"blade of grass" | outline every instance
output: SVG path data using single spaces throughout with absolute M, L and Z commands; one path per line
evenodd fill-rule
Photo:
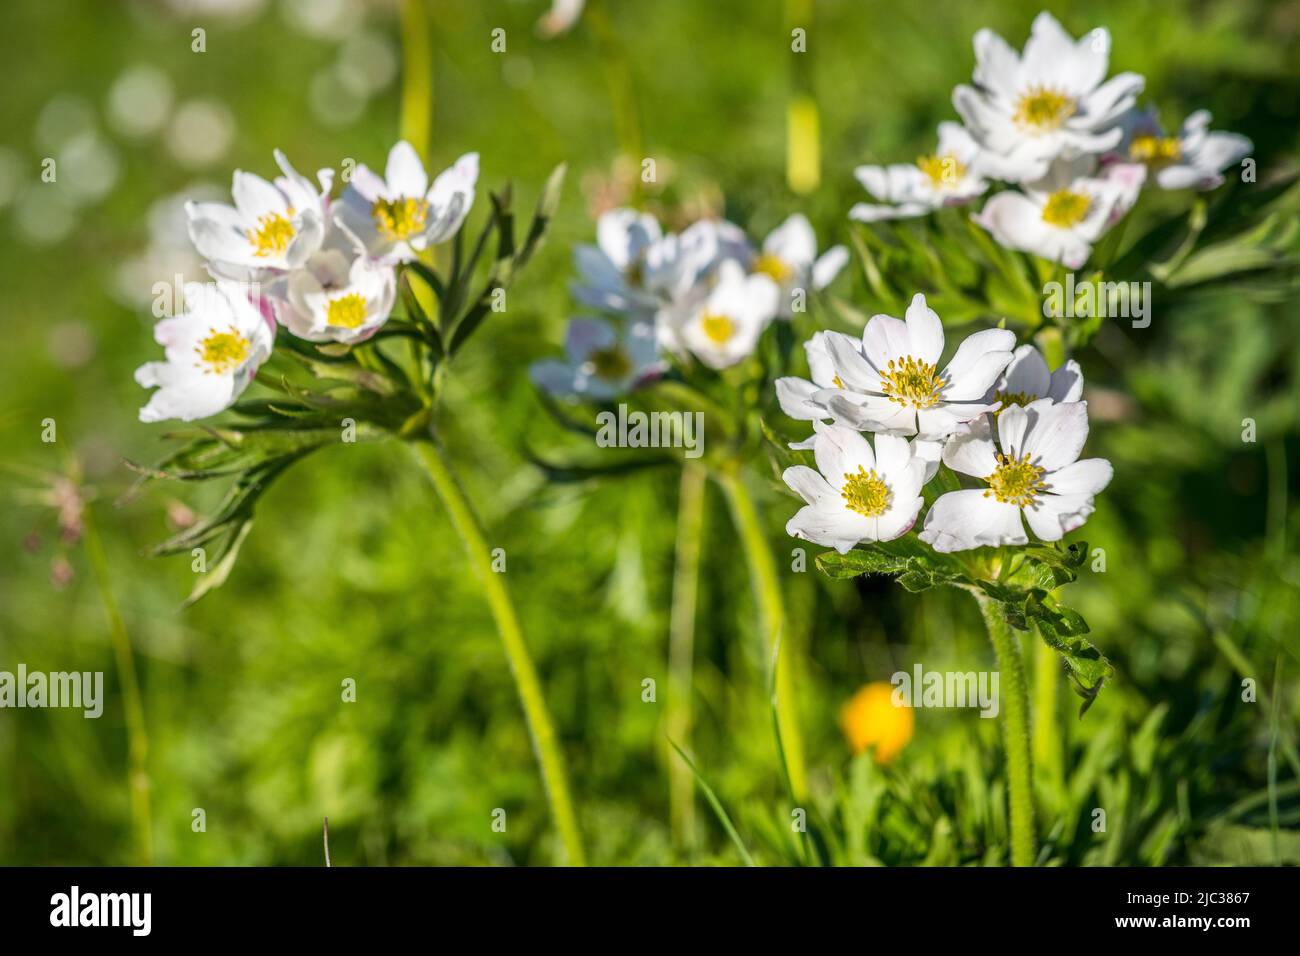
M 740 854 L 746 866 L 753 867 L 757 866 L 726 811 L 712 788 L 703 777 L 693 761 L 671 738 L 668 742 L 687 765 L 718 819 Z

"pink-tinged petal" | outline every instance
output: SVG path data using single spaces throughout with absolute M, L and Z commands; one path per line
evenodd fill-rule
M 1057 471 L 1077 460 L 1088 435 L 1087 405 L 1083 402 L 1054 404 L 1047 400 L 1031 403 L 1026 411 L 1033 419 L 1022 444 L 1017 446 L 1020 455 L 1030 455 L 1030 461 L 1049 472 Z M 1007 411 L 1002 412 L 1000 420 L 1006 419 Z
M 1058 495 L 1082 494 L 1095 495 L 1101 492 L 1109 483 L 1113 476 L 1113 467 L 1107 459 L 1094 458 L 1077 461 L 1048 474 L 1045 478 L 1047 490 Z
M 1027 543 L 1019 508 L 1007 503 L 999 502 L 990 494 L 978 489 L 968 489 L 948 493 L 939 497 L 927 513 L 919 539 L 942 553 L 973 549 L 977 547 Z
M 876 520 L 875 539 L 881 541 L 893 540 L 903 535 L 913 527 L 925 500 L 918 496 L 903 497 L 898 490 L 894 489 L 896 497 L 890 509 Z
M 981 416 L 970 424 L 960 427 L 942 447 L 942 460 L 950 468 L 960 473 L 980 478 L 987 478 L 997 468 L 996 450 L 987 416 Z
M 908 336 L 912 355 L 922 362 L 936 366 L 942 354 L 944 343 L 943 327 L 940 318 L 927 304 L 923 294 L 917 293 L 913 298 L 906 311 L 905 317 Z
M 834 504 L 841 500 L 839 492 L 831 486 L 819 472 L 807 466 L 797 465 L 785 469 L 782 476 L 785 483 L 809 505 Z

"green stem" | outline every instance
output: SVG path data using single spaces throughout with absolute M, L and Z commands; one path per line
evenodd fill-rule
M 706 494 L 707 471 L 703 466 L 687 462 L 683 467 L 680 486 L 670 622 L 669 657 L 669 681 L 666 722 L 668 740 L 689 753 L 691 736 L 694 640 L 704 506 Z M 694 844 L 695 824 L 694 775 L 684 761 L 673 758 L 671 751 L 667 754 L 669 769 L 670 822 L 674 841 L 679 847 L 688 848 Z
M 1004 719 L 1004 740 L 1007 766 L 1012 866 L 1034 866 L 1035 854 L 1034 814 L 1032 792 L 1028 697 L 1020 644 L 995 601 L 978 590 L 975 595 L 994 649 L 1000 673 Z
M 150 795 L 150 780 L 147 769 L 148 743 L 143 707 L 131 644 L 109 578 L 107 557 L 95 523 L 91 507 L 87 505 L 83 510 L 83 525 L 85 548 L 107 617 L 123 694 L 128 742 L 128 782 L 138 861 L 143 866 L 152 865 L 153 855 Z
M 536 670 L 527 648 L 518 616 L 501 574 L 494 571 L 491 551 L 478 520 L 442 449 L 432 437 L 412 443 L 417 455 L 424 466 L 463 544 L 474 571 L 483 589 L 498 629 L 522 706 L 554 819 L 571 866 L 585 866 L 584 852 L 568 785 L 564 761 Z
M 1061 797 L 1063 789 L 1063 755 L 1058 714 L 1059 689 L 1062 681 L 1059 655 L 1041 640 L 1034 643 L 1034 686 L 1033 759 L 1038 766 L 1045 769 L 1055 795 Z
M 432 52 L 425 0 L 401 0 L 401 34 L 403 67 L 400 108 L 400 136 L 413 146 L 427 164 L 433 102 Z
M 794 695 L 793 658 L 782 638 L 786 634 L 784 600 L 775 562 L 751 496 L 738 475 L 732 471 L 714 472 L 715 479 L 726 495 L 736 529 L 748 562 L 751 579 L 757 600 L 761 627 L 769 661 L 775 656 L 775 673 L 774 678 L 776 721 L 790 786 L 796 800 L 802 800 L 807 794 L 805 760 Z

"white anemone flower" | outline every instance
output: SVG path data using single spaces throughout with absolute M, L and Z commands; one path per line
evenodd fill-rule
M 835 417 L 824 401 L 816 397 L 827 390 L 844 386 L 836 374 L 828 343 L 831 338 L 843 339 L 842 347 L 848 349 L 858 349 L 857 341 L 844 333 L 828 330 L 815 333 L 804 345 L 809 368 L 810 380 L 792 376 L 778 378 L 775 383 L 779 405 L 785 414 L 792 419 L 803 421 L 823 421 Z
M 1132 205 L 1136 188 L 1132 181 L 1099 177 L 1095 174 L 1096 160 L 1089 155 L 1055 162 L 1042 179 L 1024 184 L 1023 191 L 1008 190 L 992 196 L 973 220 L 990 232 L 1003 247 L 1031 253 L 1074 269 L 1081 268 L 1091 254 L 1093 245 L 1116 220 L 1116 210 Z
M 173 419 L 191 421 L 215 415 L 230 406 L 254 377 L 257 370 L 271 353 L 274 337 L 272 324 L 249 298 L 244 283 L 221 279 L 216 283 L 192 284 L 185 289 L 186 307 L 184 313 L 160 320 L 155 327 L 155 340 L 165 348 L 165 361 L 148 363 L 136 370 L 135 379 L 144 388 L 158 387 L 138 415 L 143 423 Z
M 573 284 L 572 293 L 579 302 L 588 307 L 618 312 L 657 307 L 661 297 L 653 285 L 647 286 L 646 256 L 648 249 L 663 238 L 660 223 L 652 216 L 626 207 L 605 212 L 597 220 L 596 245 L 582 244 L 574 248 L 574 263 L 581 280 Z M 659 277 L 651 275 L 652 282 Z
M 400 141 L 390 149 L 383 179 L 363 164 L 356 167 L 348 187 L 334 211 L 335 221 L 361 244 L 371 257 L 387 264 L 413 261 L 423 249 L 450 239 L 460 228 L 472 207 L 479 170 L 478 153 L 466 153 L 436 178 L 431 187 L 425 168 L 414 148 L 408 142 Z
M 551 8 L 538 20 L 537 27 L 539 34 L 546 38 L 550 38 L 570 30 L 579 18 L 585 6 L 585 0 L 551 0 Z
M 268 295 L 277 320 L 295 335 L 316 342 L 329 341 L 353 345 L 369 338 L 388 320 L 396 298 L 396 274 L 394 268 L 371 260 L 337 230 L 333 230 L 326 247 L 313 254 L 301 268 L 271 284 Z
M 676 333 L 679 342 L 705 365 L 714 369 L 722 369 L 736 364 L 752 354 L 763 331 L 776 315 L 779 304 L 779 289 L 770 277 L 764 274 L 747 274 L 737 262 L 727 259 L 718 267 L 715 283 L 704 298 L 683 319 Z
M 535 384 L 551 395 L 562 397 L 586 396 L 599 400 L 612 398 L 625 394 L 661 372 L 652 322 L 638 321 L 615 324 L 597 318 L 573 318 L 566 329 L 566 360 L 550 359 L 534 363 L 530 369 L 530 375 Z
M 232 185 L 233 206 L 215 202 L 188 202 L 185 207 L 191 240 L 215 277 L 255 281 L 298 268 L 319 248 L 324 238 L 333 171 L 321 170 L 318 174 L 320 190 L 294 169 L 280 150 L 273 153 L 283 175 L 270 182 L 255 174 L 235 170 Z
M 1076 42 L 1049 13 L 1043 12 L 1033 22 L 1031 35 L 1020 56 L 999 35 L 983 28 L 974 37 L 975 57 L 974 86 L 959 85 L 954 91 L 953 104 L 981 149 L 978 166 L 984 175 L 1018 183 L 1042 178 L 1053 159 L 1081 154 L 1097 154 L 1115 148 L 1122 134 L 1115 122 L 1134 104 L 1145 83 L 1142 76 L 1124 72 L 1103 83 L 1109 67 L 1110 34 L 1098 27 Z
M 1125 116 L 1122 125 L 1124 136 L 1118 148 L 1119 157 L 1130 162 L 1145 164 L 1161 188 L 1168 190 L 1188 189 L 1207 190 L 1216 188 L 1224 182 L 1223 172 L 1249 155 L 1253 149 L 1252 140 L 1235 133 L 1209 131 L 1212 115 L 1207 110 L 1199 110 L 1187 118 L 1176 135 L 1166 135 L 1154 110 L 1143 111 L 1135 110 Z
M 1077 402 L 1081 399 L 1084 383 L 1081 367 L 1071 358 L 1053 372 L 1049 370 L 1046 360 L 1040 351 L 1030 343 L 1016 349 L 1006 369 L 986 395 L 984 401 L 1001 403 L 998 417 L 1011 405 L 1027 406 L 1040 399 L 1049 399 L 1055 403 Z
M 805 295 L 810 291 L 823 289 L 832 282 L 848 261 L 848 250 L 842 245 L 835 245 L 818 257 L 815 233 L 808 219 L 800 213 L 794 213 L 766 237 L 759 252 L 749 264 L 750 271 L 767 275 L 777 284 L 780 291 L 779 317 L 787 318 L 792 315 L 794 296 L 798 289 Z
M 893 164 L 886 166 L 863 165 L 856 168 L 855 175 L 861 185 L 882 204 L 858 203 L 851 208 L 848 216 L 853 220 L 867 222 L 923 216 L 943 206 L 965 203 L 986 192 L 989 183 L 974 170 L 980 148 L 966 129 L 959 124 L 949 121 L 938 124 L 938 148 L 933 154 L 921 156 L 915 164 Z
M 846 552 L 861 542 L 888 541 L 899 537 L 913 527 L 924 501 L 919 492 L 927 479 L 928 464 L 905 438 L 884 434 L 875 435 L 875 448 L 858 432 L 842 426 L 817 424 L 812 446 L 817 467 L 793 466 L 784 470 L 783 481 L 807 503 L 787 524 L 786 531 L 792 536 Z
M 840 386 L 814 393 L 812 401 L 825 404 L 838 422 L 860 429 L 942 442 L 959 426 L 997 408 L 983 398 L 1011 360 L 1016 335 L 1007 329 L 988 329 L 964 338 L 943 372 L 937 370 L 944 347 L 944 331 L 938 315 L 927 306 L 924 295 L 916 294 L 906 311 L 906 321 L 885 315 L 874 315 L 865 326 L 860 346 L 848 336 L 828 337 L 826 342 Z
M 943 553 L 988 546 L 1028 544 L 1022 515 L 1037 538 L 1051 543 L 1083 525 L 1094 509 L 1094 498 L 1110 481 L 1114 470 L 1108 461 L 1098 458 L 1078 460 L 1089 430 L 1085 402 L 1056 403 L 1044 398 L 1025 406 L 1009 405 L 996 418 L 997 445 L 989 419 L 981 419 L 954 435 L 945 447 L 942 461 L 955 471 L 982 479 L 988 487 L 950 492 L 939 497 L 928 512 L 919 538 Z

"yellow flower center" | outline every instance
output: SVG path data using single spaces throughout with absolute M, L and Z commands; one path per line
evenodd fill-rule
M 998 453 L 998 464 L 994 472 L 985 479 L 990 487 L 984 493 L 984 498 L 992 494 L 999 502 L 1012 504 L 1022 508 L 1033 504 L 1038 494 L 1046 489 L 1043 481 L 1044 469 L 1030 463 L 1028 453 L 1018 460 Z
M 382 237 L 390 241 L 401 241 L 423 232 L 426 227 L 430 205 L 423 198 L 399 198 L 397 199 L 379 199 L 372 205 L 372 216 L 377 230 Z
M 217 374 L 224 374 L 238 367 L 249 355 L 250 341 L 232 326 L 226 331 L 213 331 L 196 346 L 195 350 L 206 373 Z
M 608 381 L 616 381 L 625 377 L 632 370 L 632 363 L 623 349 L 615 345 L 605 349 L 598 349 L 591 352 L 588 357 L 588 361 L 591 365 L 597 378 Z
M 725 315 L 716 313 L 705 313 L 701 321 L 702 328 L 706 336 L 715 343 L 721 345 L 729 341 L 735 332 L 735 323 L 731 318 Z
M 1154 167 L 1161 167 L 1177 161 L 1181 156 L 1181 145 L 1175 137 L 1164 137 L 1151 134 L 1136 135 L 1131 142 L 1129 151 L 1131 159 L 1136 162 L 1142 162 Z
M 998 391 L 993 399 L 1002 403 L 1002 407 L 995 412 L 995 418 L 1001 414 L 1006 408 L 1012 405 L 1026 406 L 1038 397 L 1024 392 L 1014 392 Z
M 1057 130 L 1078 109 L 1074 99 L 1067 94 L 1051 87 L 1035 86 L 1030 88 L 1020 97 L 1013 118 L 1016 123 L 1037 132 L 1047 132 Z
M 966 175 L 967 168 L 951 155 L 925 155 L 918 158 L 916 165 L 930 180 L 933 186 L 937 189 L 954 185 Z
M 843 382 L 838 375 L 835 375 L 832 381 L 835 387 L 842 389 L 846 387 Z
M 297 233 L 288 217 L 295 215 L 291 206 L 285 214 L 273 213 L 260 217 L 257 228 L 245 230 L 246 238 L 253 247 L 255 256 L 260 258 L 283 254 Z
M 884 513 L 888 508 L 891 495 L 889 487 L 879 476 L 874 469 L 868 472 L 860 464 L 857 473 L 845 473 L 841 496 L 844 500 L 847 508 L 867 517 L 876 517 Z
M 778 285 L 782 285 L 794 276 L 794 269 L 780 257 L 770 253 L 763 253 L 754 260 L 752 271 L 757 274 L 765 274 L 774 280 Z
M 901 360 L 890 360 L 881 377 L 881 392 L 897 404 L 922 409 L 931 407 L 939 401 L 943 382 L 936 373 L 935 366 L 908 356 Z
M 366 299 L 358 293 L 349 293 L 332 300 L 328 303 L 326 317 L 327 324 L 331 326 L 353 329 L 363 324 L 366 318 L 367 304 Z
M 1052 226 L 1067 228 L 1077 225 L 1086 215 L 1091 205 L 1091 198 L 1087 195 L 1063 189 L 1049 195 L 1042 212 L 1042 220 Z

